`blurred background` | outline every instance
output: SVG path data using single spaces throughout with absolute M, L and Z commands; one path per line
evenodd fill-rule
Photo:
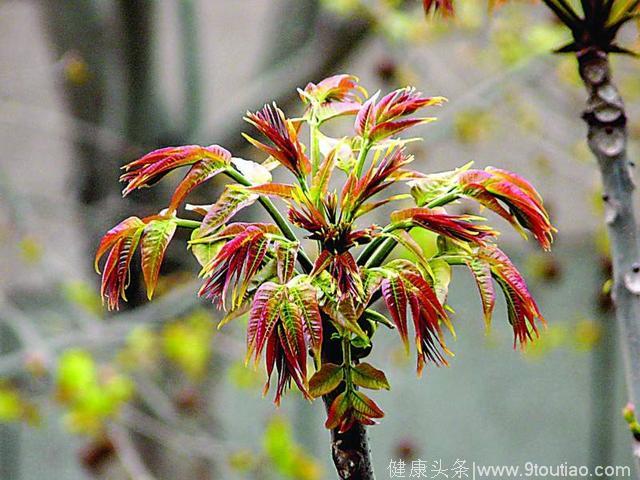
M 450 101 L 434 113 L 440 120 L 414 132 L 426 140 L 411 146 L 419 171 L 450 170 L 473 159 L 478 167 L 493 165 L 519 172 L 538 187 L 559 230 L 553 253 L 545 254 L 510 233 L 498 218 L 504 249 L 523 270 L 549 324 L 538 344 L 524 352 L 514 351 L 503 304 L 499 305 L 490 334 L 485 334 L 475 285 L 464 270 L 455 273 L 450 299 L 458 335 L 450 368 L 430 368 L 417 380 L 412 359 L 405 359 L 395 331 L 378 333 L 372 361 L 386 371 L 393 390 L 373 395 L 387 414 L 380 425 L 369 429 L 377 476 L 387 478 L 391 459 L 501 464 L 631 465 L 628 435 L 619 410 L 627 402 L 609 300 L 602 288 L 610 273 L 599 201 L 599 177 L 588 149 L 580 116 L 584 98 L 573 57 L 549 54 L 568 37 L 541 6 L 521 0 L 489 16 L 483 1 L 458 0 L 458 19 L 448 22 L 426 22 L 417 0 L 0 0 L 0 421 L 0 480 L 161 479 L 335 479 L 321 401 L 311 405 L 293 392 L 279 409 L 261 395 L 264 373 L 244 368 L 244 330 L 241 320 L 218 332 L 213 328 L 220 315 L 196 298 L 198 267 L 178 237 L 169 249 L 157 300 L 147 305 L 138 285 L 139 273 L 134 270 L 128 307 L 111 316 L 100 305 L 98 278 L 91 268 L 99 236 L 124 216 L 152 214 L 165 205 L 171 182 L 125 200 L 120 199 L 119 166 L 154 148 L 170 145 L 219 143 L 244 158 L 263 159 L 242 140 L 242 114 L 275 99 L 291 117 L 302 111 L 295 89 L 334 73 L 355 73 L 370 92 L 414 85 L 428 95 L 444 95 Z M 637 59 L 614 58 L 614 68 L 630 119 L 632 157 L 637 156 L 640 137 L 640 80 Z M 195 191 L 191 203 L 212 203 L 221 183 Z

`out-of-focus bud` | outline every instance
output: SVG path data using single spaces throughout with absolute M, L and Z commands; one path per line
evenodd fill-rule
M 65 54 L 62 59 L 64 78 L 70 83 L 77 86 L 85 85 L 91 78 L 91 72 L 87 63 L 84 59 L 78 52 L 70 51 Z

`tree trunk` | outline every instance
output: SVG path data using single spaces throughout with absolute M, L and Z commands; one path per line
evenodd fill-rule
M 579 71 L 589 95 L 583 118 L 588 126 L 588 145 L 596 157 L 601 171 L 603 184 L 603 198 L 606 208 L 605 218 L 611 243 L 614 285 L 612 295 L 618 325 L 620 330 L 629 399 L 634 404 L 640 403 L 640 251 L 634 205 L 633 193 L 635 186 L 630 171 L 634 165 L 627 157 L 627 138 L 626 117 L 623 101 L 611 78 L 611 72 L 607 53 L 594 48 L 578 53 Z M 634 454 L 636 465 L 640 468 L 639 453 L 640 443 L 634 439 Z

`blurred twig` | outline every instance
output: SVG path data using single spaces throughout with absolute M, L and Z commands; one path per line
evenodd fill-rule
M 108 430 L 109 436 L 114 445 L 116 453 L 122 464 L 132 480 L 155 480 L 154 476 L 149 472 L 141 458 L 133 442 L 127 429 L 116 423 L 110 425 Z
M 179 26 L 181 39 L 182 57 L 184 72 L 184 85 L 183 89 L 184 101 L 184 127 L 185 131 L 182 136 L 188 138 L 196 131 L 201 121 L 202 101 L 202 82 L 200 64 L 201 60 L 200 53 L 195 0 L 182 0 L 178 2 Z
M 173 290 L 154 302 L 120 314 L 112 318 L 111 322 L 103 324 L 98 330 L 89 331 L 85 330 L 72 331 L 49 338 L 43 345 L 49 352 L 53 361 L 58 353 L 68 348 L 74 347 L 89 348 L 106 348 L 121 344 L 135 328 L 145 325 L 160 324 L 174 319 L 190 311 L 202 302 L 195 294 L 199 283 L 194 281 Z M 0 357 L 0 377 L 6 377 L 22 370 L 26 359 L 35 352 L 28 347 L 7 354 Z M 238 358 L 242 353 L 244 348 L 242 343 L 225 334 L 218 332 L 215 337 L 218 341 L 218 351 L 227 354 L 232 358 Z
M 203 432 L 198 432 L 195 434 L 187 434 L 169 427 L 156 419 L 132 407 L 127 406 L 122 413 L 122 423 L 133 430 L 170 448 L 177 452 L 190 456 L 194 456 L 211 459 L 211 460 L 222 464 L 226 463 L 226 459 L 227 448 L 223 443 Z

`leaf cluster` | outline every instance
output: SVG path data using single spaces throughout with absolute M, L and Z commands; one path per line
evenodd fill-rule
M 406 144 L 413 140 L 399 136 L 412 127 L 434 121 L 433 117 L 418 116 L 418 111 L 443 104 L 445 98 L 424 96 L 412 86 L 370 96 L 353 75 L 335 75 L 299 90 L 304 109 L 301 116 L 290 118 L 275 103 L 245 117 L 261 137 L 244 137 L 267 157 L 260 162 L 238 159 L 220 145 L 172 147 L 157 150 L 124 167 L 125 194 L 153 183 L 173 169 L 189 166 L 188 172 L 178 186 L 166 210 L 148 218 L 127 218 L 107 233 L 98 247 L 96 262 L 109 251 L 103 269 L 102 294 L 107 306 L 114 309 L 125 295 L 130 262 L 139 244 L 148 296 L 152 296 L 166 248 L 178 227 L 192 229 L 188 245 L 201 265 L 202 288 L 199 293 L 226 312 L 220 326 L 248 312 L 246 361 L 265 359 L 268 391 L 272 375 L 277 374 L 275 403 L 293 383 L 306 398 L 333 395 L 326 427 L 347 431 L 355 422 L 371 425 L 384 413 L 361 389 L 389 389 L 385 373 L 351 355 L 357 351 L 369 351 L 379 324 L 397 330 L 408 352 L 411 319 L 418 373 L 428 364 L 447 364 L 446 330 L 454 332 L 447 297 L 453 264 L 466 266 L 477 281 L 487 325 L 494 309 L 496 284 L 504 294 L 516 341 L 523 345 L 537 333 L 537 321 L 545 322 L 521 275 L 495 242 L 498 234 L 482 217 L 449 213 L 447 207 L 466 197 L 503 217 L 525 237 L 528 230 L 542 247 L 549 250 L 554 230 L 539 194 L 529 182 L 514 173 L 495 168 L 472 169 L 470 164 L 449 172 L 427 174 L 413 170 Z M 234 180 L 211 205 L 184 205 L 189 192 L 221 173 Z M 233 222 L 234 215 L 259 201 L 272 219 L 272 223 Z M 337 117 L 353 117 L 353 127 L 340 138 L 326 137 L 323 126 Z M 416 231 L 430 232 L 438 236 L 438 250 L 426 253 L 411 234 Z M 366 218 L 385 204 L 407 202 L 394 211 L 380 226 Z M 342 350 L 342 364 L 324 363 L 323 350 L 328 345 Z M 270 171 L 281 166 L 290 172 L 291 183 L 274 183 Z M 399 243 L 418 261 L 389 257 Z M 199 219 L 184 219 L 176 216 L 181 207 Z M 373 307 L 382 298 L 390 319 Z M 316 374 L 309 376 L 308 359 L 312 358 Z M 400 194 L 389 193 L 393 188 L 406 190 Z

